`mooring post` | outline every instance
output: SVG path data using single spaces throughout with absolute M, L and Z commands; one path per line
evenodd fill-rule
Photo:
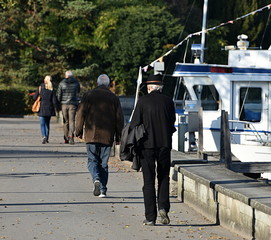
M 225 166 L 230 169 L 232 163 L 231 148 L 230 131 L 229 127 L 228 114 L 226 111 L 224 114 L 224 128 L 225 126 L 224 133 L 224 140 L 225 156 Z
M 197 154 L 199 159 L 200 158 L 206 158 L 206 156 L 204 157 L 203 150 L 203 114 L 202 107 L 200 107 L 198 113 L 199 124 L 198 133 L 198 149 Z
M 224 141 L 224 122 L 223 118 L 225 110 L 222 110 L 221 112 L 220 127 L 220 162 L 223 163 L 225 162 L 225 156 Z
M 230 139 L 230 134 L 228 118 L 228 113 L 224 110 L 222 110 L 221 115 L 221 126 L 220 149 L 220 162 L 224 162 L 226 167 L 230 169 L 230 167 L 232 163 Z

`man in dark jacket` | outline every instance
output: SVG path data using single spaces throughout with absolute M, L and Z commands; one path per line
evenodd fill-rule
M 108 177 L 108 161 L 114 140 L 114 136 L 117 146 L 120 142 L 121 134 L 124 123 L 124 120 L 120 103 L 119 98 L 108 89 L 110 82 L 108 75 L 103 74 L 98 77 L 96 88 L 89 91 L 83 96 L 77 112 L 76 121 L 76 126 L 75 135 L 81 138 L 83 135 L 83 127 L 84 129 L 84 139 L 85 139 L 88 157 L 88 169 L 91 174 L 94 185 L 93 195 L 101 197 L 106 197 Z
M 79 82 L 75 79 L 72 72 L 70 71 L 66 71 L 65 75 L 65 79 L 62 80 L 59 85 L 57 93 L 57 97 L 60 103 L 61 103 L 61 107 L 63 116 L 64 130 L 64 142 L 67 143 L 74 144 L 74 139 L 75 121 L 75 117 L 78 104 L 78 95 L 80 91 L 80 86 Z
M 168 214 L 170 208 L 169 193 L 169 176 L 171 160 L 170 154 L 172 146 L 172 133 L 176 130 L 174 126 L 175 120 L 175 108 L 172 99 L 162 94 L 161 93 L 163 85 L 161 75 L 150 75 L 146 84 L 147 84 L 148 94 L 140 98 L 136 106 L 130 125 L 130 130 L 142 124 L 143 124 L 145 129 L 145 136 L 139 149 L 144 183 L 143 190 L 145 210 L 145 216 L 146 218 L 143 223 L 145 225 L 155 225 L 157 217 L 157 215 L 155 181 L 156 173 L 157 171 L 158 187 L 157 199 L 158 203 L 158 208 L 162 224 L 169 224 L 170 220 Z

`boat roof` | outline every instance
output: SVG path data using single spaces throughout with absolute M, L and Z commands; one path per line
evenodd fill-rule
M 210 64 L 203 64 L 181 63 L 176 63 L 175 69 L 172 75 L 176 77 L 191 75 L 196 76 L 194 75 L 219 74 L 231 74 L 245 75 L 247 74 L 252 75 L 271 76 L 271 50 L 230 50 L 228 57 L 228 65 Z

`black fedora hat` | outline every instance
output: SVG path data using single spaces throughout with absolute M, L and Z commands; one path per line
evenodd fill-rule
M 160 74 L 152 74 L 154 75 L 150 75 L 148 78 L 146 82 L 142 82 L 145 84 L 150 84 L 161 85 L 165 84 L 162 82 L 162 75 Z

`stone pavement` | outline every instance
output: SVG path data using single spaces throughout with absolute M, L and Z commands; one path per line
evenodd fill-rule
M 50 240 L 121 240 L 125 239 L 136 240 L 171 239 L 188 240 L 208 239 L 241 240 L 242 238 L 209 221 L 185 204 L 180 202 L 175 198 L 171 198 L 171 210 L 170 214 L 171 222 L 170 226 L 164 226 L 159 223 L 153 227 L 141 225 L 144 218 L 144 210 L 142 192 L 142 179 L 141 172 L 135 172 L 130 169 L 130 165 L 115 158 L 110 158 L 108 197 L 103 199 L 93 196 L 91 179 L 86 166 L 86 152 L 84 143 L 77 141 L 75 145 L 64 144 L 62 140 L 62 126 L 57 123 L 56 119 L 52 119 L 49 144 L 41 144 L 39 121 L 38 117 L 25 117 L 23 118 L 0 118 L 0 239 L 15 240 L 29 240 L 33 239 Z

